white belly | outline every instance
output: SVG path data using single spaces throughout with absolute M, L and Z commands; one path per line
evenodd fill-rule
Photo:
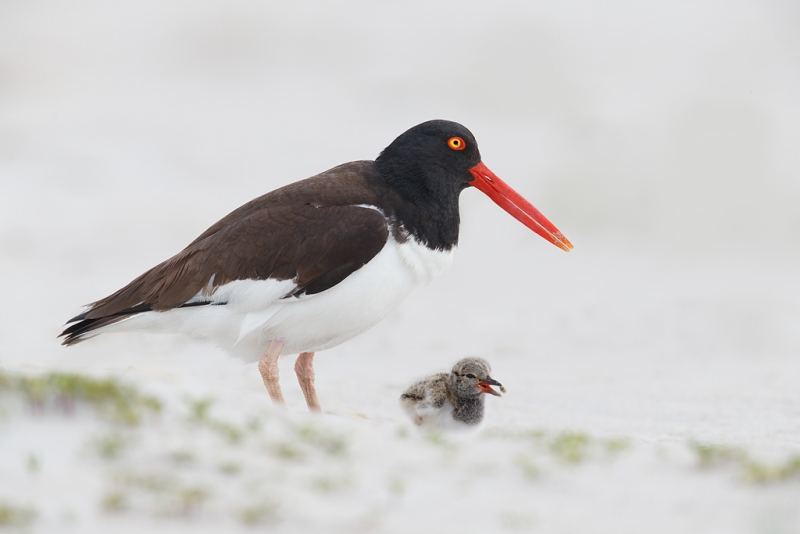
M 446 270 L 451 263 L 453 251 L 433 251 L 411 239 L 400 245 L 390 236 L 385 246 L 370 262 L 335 286 L 323 292 L 306 297 L 281 299 L 294 286 L 291 281 L 238 281 L 219 287 L 212 296 L 228 304 L 180 308 L 163 312 L 142 313 L 104 328 L 97 332 L 144 330 L 155 332 L 183 332 L 194 337 L 206 338 L 245 361 L 258 361 L 272 339 L 284 340 L 283 354 L 318 351 L 331 348 L 365 331 L 378 323 L 418 285 L 426 283 Z
M 453 418 L 454 405 L 449 401 L 446 401 L 442 407 L 438 408 L 431 406 L 428 402 L 422 401 L 423 402 L 409 403 L 401 402 L 401 407 L 416 425 L 427 428 L 435 428 L 453 430 L 474 430 L 481 427 L 481 423 L 470 425 Z

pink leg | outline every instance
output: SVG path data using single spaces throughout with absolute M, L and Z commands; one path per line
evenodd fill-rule
M 258 367 L 264 383 L 273 402 L 276 405 L 284 406 L 285 402 L 279 382 L 279 375 L 278 360 L 285 342 L 281 340 L 272 340 L 265 353 L 259 361 Z
M 295 366 L 295 371 L 302 390 L 304 394 L 309 410 L 313 412 L 319 412 L 321 409 L 314 386 L 315 373 L 314 375 L 313 362 L 314 352 L 303 352 L 298 357 Z

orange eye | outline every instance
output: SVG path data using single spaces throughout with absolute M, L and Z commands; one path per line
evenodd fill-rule
M 466 145 L 464 141 L 461 137 L 451 137 L 448 141 L 448 145 L 451 149 L 459 151 L 465 149 Z

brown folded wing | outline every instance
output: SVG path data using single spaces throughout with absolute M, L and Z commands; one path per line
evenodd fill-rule
M 211 296 L 217 287 L 236 280 L 294 280 L 297 288 L 286 297 L 316 294 L 333 287 L 371 260 L 385 246 L 389 233 L 388 224 L 383 214 L 375 209 L 350 205 L 329 205 L 340 200 L 327 198 L 325 194 L 338 180 L 322 175 L 278 190 L 243 206 L 217 223 L 181 252 L 146 272 L 115 293 L 90 305 L 89 310 L 69 321 L 71 325 L 62 334 L 65 345 L 77 342 L 82 334 L 134 314 L 146 311 L 164 311 L 182 306 L 198 294 Z M 303 202 L 310 189 L 319 200 Z M 296 186 L 305 183 L 305 195 Z M 352 178 L 352 174 L 344 174 L 345 179 Z

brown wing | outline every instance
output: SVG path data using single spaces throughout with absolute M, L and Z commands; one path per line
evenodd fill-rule
M 376 211 L 353 206 L 360 204 L 379 206 L 385 187 L 373 161 L 359 161 L 341 165 L 308 179 L 293 183 L 266 194 L 245 204 L 214 224 L 177 255 L 151 269 L 115 293 L 90 305 L 89 310 L 68 321 L 69 327 L 62 332 L 65 344 L 79 342 L 81 334 L 117 321 L 129 315 L 153 310 L 162 311 L 184 305 L 202 289 L 207 288 L 213 274 L 212 289 L 228 281 L 242 279 L 296 279 L 297 295 L 317 293 L 334 286 L 370 260 L 386 244 L 387 226 L 384 217 Z
M 375 209 L 353 206 L 336 206 L 318 207 L 306 204 L 262 209 L 225 226 L 202 240 L 196 241 L 178 254 L 148 271 L 117 292 L 92 304 L 87 312 L 76 317 L 69 322 L 79 321 L 62 332 L 65 344 L 77 342 L 80 335 L 133 314 L 151 310 L 162 311 L 179 307 L 203 290 L 213 293 L 213 289 L 233 280 L 293 279 L 298 284 L 293 296 L 319 293 L 336 285 L 371 260 L 386 245 L 389 229 L 385 217 Z
M 234 280 L 296 279 L 298 291 L 312 294 L 328 289 L 365 264 L 383 248 L 388 236 L 388 228 L 385 218 L 375 210 L 353 206 L 317 208 L 306 205 L 297 207 L 284 207 L 259 211 L 226 227 L 207 238 L 190 246 L 174 257 L 149 271 L 115 294 L 93 305 L 93 311 L 116 313 L 119 306 L 132 306 L 140 302 L 147 303 L 157 312 L 182 305 L 207 286 L 213 274 L 213 288 Z

